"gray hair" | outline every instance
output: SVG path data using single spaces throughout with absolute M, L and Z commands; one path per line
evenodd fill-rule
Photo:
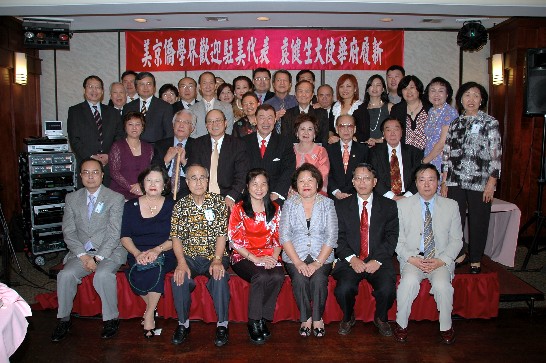
M 193 128 L 195 129 L 197 120 L 196 115 L 189 110 L 188 109 L 184 109 L 177 111 L 174 115 L 172 121 L 173 126 L 178 115 L 186 114 L 191 116 L 191 120 Z
M 125 91 L 126 93 L 125 86 L 120 82 L 115 82 L 111 83 L 111 84 L 109 88 L 110 94 L 112 91 L 112 89 L 114 85 L 121 85 Z

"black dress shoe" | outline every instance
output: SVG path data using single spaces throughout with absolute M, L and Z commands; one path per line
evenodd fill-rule
M 481 272 L 481 267 L 479 266 L 471 266 L 470 269 L 470 273 L 473 274 L 480 274 Z
M 379 333 L 384 336 L 392 336 L 392 330 L 388 322 L 385 322 L 376 317 L 374 320 L 374 324 L 378 329 Z
M 214 340 L 214 344 L 218 347 L 224 346 L 224 345 L 228 343 L 228 327 L 218 326 L 216 329 L 215 339 Z
M 119 327 L 119 319 L 112 319 L 107 321 L 106 322 L 105 320 L 103 329 L 101 333 L 101 337 L 104 339 L 107 339 L 112 337 L 115 336 L 118 331 Z
M 347 321 L 341 321 L 340 324 L 338 332 L 341 335 L 348 335 L 355 324 L 355 317 L 353 313 L 350 320 L 346 322 Z
M 271 334 L 267 326 L 266 321 L 266 320 L 262 318 L 259 322 L 260 324 L 260 328 L 262 332 L 262 334 L 265 340 L 267 340 L 269 337 L 270 339 Z
M 54 331 L 51 338 L 52 342 L 56 342 L 60 341 L 65 338 L 69 331 L 71 326 L 71 322 L 69 321 L 59 321 L 59 322 Z
M 446 331 L 440 331 L 440 335 L 442 343 L 450 345 L 451 344 L 455 342 L 455 333 L 453 327 Z
M 402 343 L 407 341 L 408 331 L 408 329 L 406 328 L 402 328 L 397 322 L 393 331 L 394 336 L 397 341 Z
M 182 343 L 186 340 L 190 333 L 191 329 L 191 327 L 186 328 L 184 325 L 179 324 L 176 329 L 171 340 L 173 344 L 178 345 Z
M 264 338 L 262 330 L 260 329 L 261 321 L 262 320 L 255 320 L 249 319 L 249 321 L 247 324 L 249 336 L 252 343 L 257 344 L 264 344 L 265 342 L 265 338 Z

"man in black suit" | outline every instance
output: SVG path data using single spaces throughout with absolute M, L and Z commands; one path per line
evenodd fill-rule
M 222 111 L 214 109 L 206 114 L 205 121 L 208 134 L 197 138 L 193 144 L 189 161 L 189 165 L 196 164 L 200 164 L 210 171 L 208 191 L 219 194 L 225 197 L 225 201 L 228 208 L 232 208 L 235 203 L 239 200 L 246 185 L 246 174 L 248 170 L 248 160 L 244 143 L 240 139 L 225 133 L 228 121 Z
M 290 187 L 292 174 L 295 170 L 296 160 L 293 145 L 288 138 L 283 137 L 279 135 L 274 131 L 275 123 L 275 110 L 271 105 L 263 104 L 258 107 L 256 112 L 257 126 L 257 132 L 244 136 L 242 140 L 246 143 L 247 157 L 249 160 L 249 168 L 263 168 L 268 172 L 270 184 L 271 199 L 282 205 L 287 196 Z
M 402 144 L 401 140 L 403 132 L 403 126 L 402 122 L 396 119 L 386 119 L 380 126 L 384 136 L 384 142 L 375 144 L 370 153 L 370 162 L 377 171 L 378 179 L 378 184 L 375 190 L 385 197 L 396 200 L 406 197 L 410 197 L 417 192 L 415 181 L 413 175 L 414 171 L 421 163 L 424 152 L 410 145 Z M 391 168 L 393 168 L 393 175 L 398 172 L 400 177 L 401 184 L 391 177 Z M 398 165 L 398 170 L 397 172 L 394 165 Z M 397 159 L 397 163 L 393 162 Z
M 262 104 L 266 101 L 273 97 L 274 97 L 275 93 L 270 91 L 271 83 L 271 73 L 268 69 L 264 68 L 258 68 L 253 70 L 252 77 L 254 86 L 254 90 L 258 98 L 260 104 Z
M 70 107 L 68 111 L 67 128 L 68 137 L 71 148 L 75 155 L 77 163 L 77 169 L 80 168 L 81 161 L 90 157 L 101 162 L 104 167 L 104 184 L 108 186 L 110 181 L 110 175 L 108 165 L 108 156 L 112 143 L 116 140 L 123 137 L 124 133 L 120 117 L 113 108 L 101 103 L 104 92 L 104 83 L 98 76 L 92 75 L 84 80 L 83 84 L 85 101 L 79 104 Z M 78 177 L 78 187 L 82 186 L 81 179 L 82 178 Z
M 357 165 L 367 161 L 368 157 L 368 146 L 352 140 L 356 130 L 355 119 L 350 115 L 341 115 L 336 119 L 337 127 L 337 131 L 340 137 L 340 141 L 326 146 L 330 163 L 330 170 L 328 176 L 328 193 L 334 200 L 343 199 L 354 193 L 354 189 L 352 181 L 353 177 L 353 173 Z
M 127 99 L 126 103 L 129 103 L 138 98 L 138 94 L 137 93 L 135 80 L 138 74 L 135 71 L 131 70 L 126 70 L 126 71 L 122 73 L 121 80 L 121 81 L 125 88 L 127 93 Z
M 177 113 L 176 112 L 183 109 L 188 109 L 192 106 L 197 102 L 197 83 L 193 78 L 189 77 L 185 77 L 180 79 L 178 83 L 178 87 L 180 100 L 173 104 L 173 112 Z
M 334 103 L 333 98 L 334 92 L 332 86 L 325 84 L 320 86 L 317 90 L 317 99 L 318 103 L 317 105 L 326 110 L 328 116 L 329 124 L 329 137 L 336 136 L 336 127 L 332 110 L 332 107 Z
M 295 119 L 298 115 L 303 113 L 308 114 L 316 118 L 318 127 L 318 131 L 316 135 L 316 142 L 320 143 L 324 146 L 327 145 L 328 139 L 328 133 L 329 129 L 328 124 L 328 117 L 326 111 L 321 108 L 313 108 L 311 101 L 314 93 L 314 87 L 312 83 L 306 80 L 302 80 L 296 84 L 295 90 L 296 92 L 296 98 L 298 105 L 287 110 L 281 120 L 281 135 L 282 135 L 290 139 L 294 143 L 298 142 L 294 128 Z
M 113 82 L 110 86 L 110 101 L 109 106 L 113 106 L 117 111 L 121 117 L 124 107 L 127 102 L 127 93 L 124 86 L 121 82 Z
M 173 116 L 173 107 L 168 103 L 154 96 L 156 89 L 155 77 L 149 72 L 142 72 L 137 75 L 135 82 L 136 87 L 139 97 L 124 107 L 123 116 L 129 112 L 140 112 L 144 114 L 146 122 L 146 127 L 141 136 L 141 140 L 148 142 L 152 144 L 161 139 L 173 136 L 172 120 Z
M 152 159 L 152 163 L 165 167 L 168 172 L 169 177 L 173 178 L 176 173 L 175 165 L 177 154 L 180 160 L 179 181 L 179 188 L 176 197 L 177 200 L 189 194 L 189 189 L 186 182 L 185 175 L 185 169 L 192 145 L 194 141 L 190 136 L 193 131 L 195 123 L 195 116 L 189 110 L 183 109 L 174 114 L 172 125 L 173 124 L 174 137 L 163 139 L 155 143 L 154 148 L 154 155 Z
M 375 170 L 370 164 L 359 164 L 354 171 L 353 183 L 357 193 L 336 203 L 336 214 L 344 218 L 338 218 L 338 246 L 336 250 L 336 256 L 338 260 L 333 270 L 332 275 L 337 282 L 334 293 L 344 315 L 338 331 L 341 335 L 348 335 L 355 323 L 354 306 L 359 287 L 360 280 L 365 279 L 371 284 L 376 304 L 376 310 L 374 316 L 374 323 L 377 327 L 380 334 L 384 336 L 392 336 L 392 331 L 388 322 L 387 314 L 395 299 L 395 290 L 396 276 L 392 261 L 398 238 L 399 230 L 398 212 L 396 202 L 388 199 L 373 191 L 377 181 Z

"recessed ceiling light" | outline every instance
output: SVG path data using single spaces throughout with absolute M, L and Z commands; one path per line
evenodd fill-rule
M 264 16 L 257 17 L 257 20 L 260 21 L 269 21 L 270 19 L 270 18 L 265 16 Z
M 213 22 L 224 22 L 228 21 L 228 18 L 226 17 L 206 17 L 206 21 Z
M 147 19 L 143 18 L 135 18 L 134 21 L 140 23 L 146 23 L 147 21 Z
M 393 20 L 393 18 L 387 17 L 379 19 L 381 22 L 392 22 Z

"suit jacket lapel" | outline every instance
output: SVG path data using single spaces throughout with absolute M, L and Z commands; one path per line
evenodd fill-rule
M 370 220 L 369 235 L 369 248 L 370 254 L 375 243 L 380 243 L 380 234 L 378 228 L 382 228 L 384 226 L 381 222 L 383 218 L 382 215 L 382 210 L 381 206 L 379 202 L 379 194 L 374 192 L 374 196 L 372 204 L 372 208 Z
M 349 198 L 352 198 L 352 200 L 349 204 L 348 210 L 348 214 L 347 218 L 349 223 L 346 224 L 349 226 L 354 226 L 358 232 L 356 234 L 359 238 L 357 239 L 348 239 L 348 242 L 357 256 L 360 252 L 360 219 L 357 193 L 353 193 Z
M 401 145 L 402 160 L 403 166 L 403 177 L 405 189 L 405 191 L 408 191 L 410 183 L 412 177 L 411 162 L 409 152 L 405 146 L 406 145 Z
M 272 161 L 272 154 L 274 150 L 276 150 L 278 144 L 280 140 L 279 141 L 279 136 L 274 133 L 276 132 L 273 131 L 270 138 L 264 155 L 263 160 Z M 256 138 L 256 144 L 258 147 L 258 155 L 260 155 L 260 145 L 258 145 L 257 136 Z

